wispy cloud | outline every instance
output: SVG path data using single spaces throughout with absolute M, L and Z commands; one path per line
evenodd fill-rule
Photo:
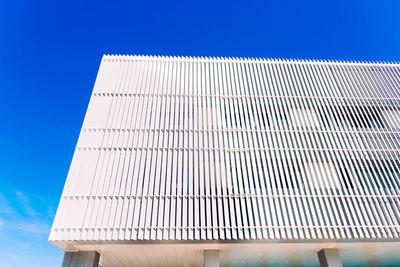
M 6 196 L 0 192 L 0 214 L 11 215 L 15 213 L 14 209 L 9 202 Z
M 26 194 L 16 189 L 13 194 L 3 195 L 5 194 L 0 193 L 0 216 L 0 226 L 7 223 L 7 231 L 18 231 L 24 233 L 27 238 L 30 237 L 39 240 L 46 239 L 50 231 L 52 218 L 55 209 L 47 203 L 43 198 L 39 198 L 32 195 Z
M 46 213 L 48 217 L 52 219 L 53 220 L 55 216 L 55 208 L 51 206 L 48 206 L 47 209 Z
M 0 262 L 0 266 L 22 266 L 20 257 L 17 254 L 7 253 L 0 252 L 0 257 L 1 261 Z M 2 262 L 5 261 L 5 263 Z
M 23 231 L 34 235 L 43 235 L 48 233 L 50 228 L 50 227 L 48 224 L 44 223 L 36 222 L 38 223 L 27 223 L 19 225 L 19 227 L 18 228 Z
M 8 188 L 6 191 L 3 187 L 0 194 L 0 267 L 11 267 L 33 266 L 38 263 L 38 266 L 53 266 L 55 265 L 43 262 L 43 257 L 45 257 L 46 251 L 50 251 L 59 257 L 57 249 L 47 242 L 55 209 L 50 199 L 45 196 L 36 195 L 29 192 L 20 190 L 13 188 Z
M 18 242 L 18 246 L 24 249 L 26 249 L 30 248 L 30 244 L 26 242 Z
M 30 204 L 30 201 L 28 197 L 20 191 L 18 189 L 15 193 L 17 198 L 18 203 L 20 204 L 22 208 L 24 213 L 28 216 L 37 216 L 41 214 L 35 210 Z

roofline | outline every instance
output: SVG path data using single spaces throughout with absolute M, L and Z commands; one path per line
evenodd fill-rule
M 354 61 L 340 60 L 318 59 L 289 59 L 273 58 L 269 58 L 225 57 L 213 57 L 191 56 L 167 56 L 145 55 L 136 55 L 104 54 L 102 58 L 103 61 L 126 60 L 135 60 L 158 61 L 174 61 L 197 62 L 230 62 L 253 63 L 285 63 L 294 64 L 292 63 L 301 64 L 335 65 L 366 66 L 391 66 L 398 67 L 400 66 L 400 62 L 396 62 L 376 61 Z

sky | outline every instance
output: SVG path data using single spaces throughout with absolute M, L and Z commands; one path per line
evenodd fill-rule
M 20 1 L 0 1 L 0 267 L 19 266 L 61 266 L 63 252 L 47 242 L 48 236 L 71 161 L 99 66 L 103 54 L 135 54 L 158 55 L 248 57 L 382 61 L 400 61 L 400 1 L 341 0 L 331 1 L 225 1 L 118 1 Z

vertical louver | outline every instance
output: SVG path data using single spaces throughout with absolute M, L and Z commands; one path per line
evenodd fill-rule
M 388 64 L 198 58 L 127 56 L 104 56 L 86 115 L 49 241 L 90 240 L 218 240 L 257 239 L 364 239 L 399 238 L 400 224 L 399 208 L 400 154 L 400 77 L 398 64 Z

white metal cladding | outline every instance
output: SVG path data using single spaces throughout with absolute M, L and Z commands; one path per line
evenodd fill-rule
M 400 174 L 400 117 L 400 67 L 396 64 L 354 63 L 331 62 L 133 56 L 104 56 L 100 68 L 50 236 L 50 241 L 93 240 L 220 240 L 255 239 L 384 239 L 399 238 L 400 230 L 399 188 Z

